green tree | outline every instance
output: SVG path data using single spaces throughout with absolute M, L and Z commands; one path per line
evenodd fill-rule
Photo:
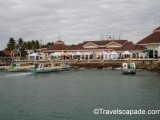
M 35 46 L 36 42 L 33 40 L 32 39 L 31 44 L 32 48 L 30 49 L 36 49 Z
M 24 43 L 22 38 L 19 38 L 18 42 L 18 46 L 21 47 L 23 47 L 23 43 Z
M 15 42 L 14 38 L 10 38 L 6 48 L 6 50 L 15 50 L 16 48 L 16 40 Z
M 36 40 L 35 43 L 35 48 L 38 49 L 40 48 L 40 44 L 38 40 Z
M 47 48 L 52 46 L 53 44 L 54 46 L 54 42 L 48 42 L 47 44 L 43 44 L 42 47 L 43 48 Z
M 27 49 L 32 49 L 32 45 L 30 41 L 28 41 L 27 44 Z
M 20 48 L 19 50 L 21 53 L 21 57 L 26 57 L 27 53 L 27 52 L 24 48 Z
M 54 42 L 49 42 L 46 44 L 47 48 L 52 46 L 53 44 L 54 46 Z
M 28 46 L 27 42 L 23 42 L 23 44 L 22 48 L 26 50 L 27 48 L 28 50 Z

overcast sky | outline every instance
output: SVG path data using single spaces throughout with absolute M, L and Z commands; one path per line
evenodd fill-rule
M 14 37 L 15 39 L 22 38 L 27 41 L 34 39 L 43 40 L 43 43 L 54 42 L 58 39 L 59 33 L 61 34 L 61 39 L 67 44 L 74 44 L 82 42 L 88 40 L 100 40 L 100 35 L 117 35 L 114 38 L 118 38 L 121 33 L 121 39 L 127 39 L 136 42 L 152 32 L 152 30 L 160 25 L 160 0 L 1 0 L 0 3 L 0 49 L 3 49 L 6 45 L 10 37 Z M 106 37 L 104 36 L 104 40 Z

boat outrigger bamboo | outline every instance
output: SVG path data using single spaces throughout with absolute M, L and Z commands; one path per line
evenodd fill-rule
M 126 62 L 122 63 L 122 73 L 125 74 L 136 74 L 136 66 L 134 62 L 124 63 Z
M 41 63 L 35 64 L 35 68 L 30 70 L 31 72 L 36 73 L 42 73 L 55 72 L 60 71 L 67 70 L 71 67 L 70 66 L 62 62 L 58 62 L 54 63 Z
M 7 70 L 10 72 L 26 72 L 33 68 L 34 68 L 34 63 L 32 62 L 24 62 L 22 63 L 13 63 L 11 64 L 9 69 Z

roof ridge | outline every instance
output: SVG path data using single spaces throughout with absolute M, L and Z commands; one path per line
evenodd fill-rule
M 160 26 L 158 27 L 157 28 L 152 31 L 154 32 L 160 32 Z

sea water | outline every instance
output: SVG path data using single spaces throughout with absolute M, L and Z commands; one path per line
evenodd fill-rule
M 14 73 L 0 72 L 0 120 L 160 120 L 160 114 L 149 115 L 145 115 L 105 114 L 106 113 L 100 114 L 95 114 L 94 111 L 95 109 L 106 110 L 141 110 L 160 110 L 160 75 L 158 74 L 144 71 L 140 71 L 135 75 L 124 75 L 118 70 L 113 71 L 111 70 L 71 70 L 59 72 L 41 74 L 21 73 Z

